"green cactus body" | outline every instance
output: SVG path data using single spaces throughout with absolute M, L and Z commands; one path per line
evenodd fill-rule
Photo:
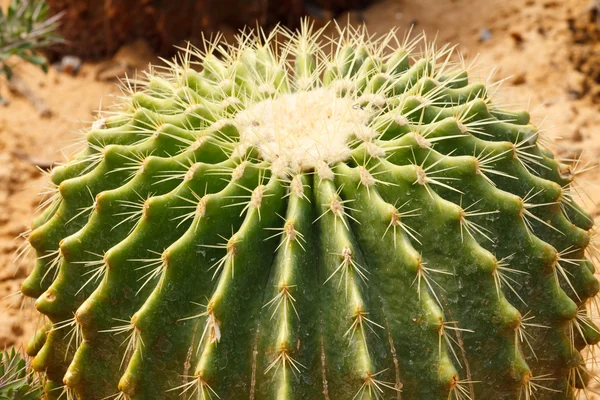
M 208 45 L 206 51 L 188 53 L 165 72 L 153 72 L 125 97 L 121 108 L 96 122 L 87 135 L 87 148 L 51 174 L 56 193 L 45 211 L 34 220 L 29 240 L 37 255 L 36 266 L 21 288 L 52 325 L 27 348 L 36 370 L 46 373 L 46 399 L 74 396 L 83 399 L 341 399 L 574 399 L 590 380 L 582 352 L 600 340 L 600 333 L 587 312 L 599 288 L 590 258 L 594 253 L 592 220 L 573 200 L 577 170 L 555 159 L 526 112 L 505 111 L 491 103 L 489 86 L 469 82 L 463 65 L 450 62 L 451 48 L 416 50 L 423 38 L 397 43 L 393 33 L 373 42 L 364 30 L 344 30 L 330 46 L 306 24 L 298 34 L 277 30 L 271 35 L 242 35 L 237 46 Z M 190 68 L 198 61 L 201 73 Z

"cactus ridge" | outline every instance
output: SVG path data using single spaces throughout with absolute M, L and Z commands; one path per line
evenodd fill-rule
M 22 290 L 49 322 L 32 340 L 27 350 L 35 370 L 46 373 L 45 398 L 95 399 L 433 399 L 575 399 L 592 378 L 585 365 L 590 348 L 600 342 L 600 332 L 589 316 L 599 289 L 592 260 L 597 256 L 592 219 L 575 201 L 580 164 L 567 164 L 553 156 L 543 132 L 530 123 L 527 111 L 507 111 L 492 101 L 497 83 L 469 83 L 466 63 L 453 61 L 454 48 L 426 42 L 424 35 L 398 41 L 395 31 L 375 40 L 365 29 L 339 29 L 339 38 L 327 40 L 306 22 L 297 33 L 278 28 L 272 34 L 243 32 L 234 46 L 209 41 L 204 49 L 187 49 L 179 59 L 123 86 L 123 101 L 86 131 L 86 147 L 66 164 L 51 171 L 50 195 L 26 236 L 38 259 Z

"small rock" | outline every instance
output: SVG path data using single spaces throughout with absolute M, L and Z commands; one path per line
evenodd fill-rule
M 79 57 L 70 55 L 66 55 L 61 59 L 60 63 L 55 65 L 56 70 L 60 72 L 66 73 L 72 76 L 76 76 L 80 70 L 82 65 L 82 61 Z
M 487 28 L 483 28 L 481 31 L 479 38 L 479 41 L 482 42 L 488 41 L 492 39 L 492 35 L 491 31 Z
M 523 73 L 518 73 L 512 78 L 511 83 L 514 85 L 521 85 L 525 83 L 526 83 L 526 75 Z
M 546 29 L 543 27 L 538 27 L 537 31 L 539 35 L 543 36 L 544 38 L 546 35 Z
M 121 47 L 110 60 L 105 61 L 99 64 L 95 74 L 95 79 L 101 81 L 115 81 L 135 74 L 137 70 L 144 70 L 151 63 L 155 62 L 156 57 L 150 45 L 144 40 L 138 39 Z
M 511 37 L 514 41 L 516 45 L 520 45 L 524 42 L 524 38 L 521 33 L 514 31 L 513 31 L 509 33 Z
M 12 333 L 16 336 L 22 336 L 24 332 L 22 327 L 18 322 L 14 322 L 12 325 L 11 329 Z

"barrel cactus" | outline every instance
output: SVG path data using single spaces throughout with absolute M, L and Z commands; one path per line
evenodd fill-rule
M 204 49 L 190 49 L 172 63 L 124 86 L 121 104 L 95 121 L 86 135 L 86 148 L 51 173 L 50 195 L 26 236 L 37 257 L 35 267 L 22 286 L 22 294 L 32 298 L 47 322 L 27 347 L 35 370 L 46 373 L 45 398 L 95 399 L 428 399 L 576 399 L 593 378 L 585 366 L 600 335 L 589 314 L 600 286 L 594 276 L 593 220 L 574 200 L 581 166 L 560 161 L 545 147 L 548 139 L 531 123 L 527 111 L 507 111 L 491 100 L 496 84 L 470 83 L 466 66 L 448 45 L 438 48 L 422 38 L 398 40 L 395 32 L 375 39 L 364 29 L 341 29 L 333 40 L 305 23 L 298 32 L 241 33 L 236 44 L 208 43 Z

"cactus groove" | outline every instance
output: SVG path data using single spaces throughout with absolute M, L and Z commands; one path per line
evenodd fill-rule
M 589 316 L 599 288 L 592 260 L 597 255 L 592 218 L 575 202 L 581 166 L 554 158 L 543 132 L 530 123 L 527 111 L 508 111 L 492 100 L 497 83 L 469 83 L 468 68 L 453 55 L 454 48 L 427 43 L 423 36 L 398 41 L 395 31 L 376 40 L 363 29 L 339 29 L 339 38 L 328 39 L 305 22 L 299 32 L 241 33 L 237 44 L 207 43 L 205 49 L 190 49 L 170 64 L 124 86 L 122 102 L 86 131 L 86 147 L 67 163 L 51 171 L 51 196 L 25 236 L 38 261 L 21 288 L 49 323 L 27 346 L 34 370 L 45 373 L 45 398 L 114 399 L 341 399 L 576 399 L 593 378 L 585 367 L 590 348 L 600 342 L 600 332 Z

